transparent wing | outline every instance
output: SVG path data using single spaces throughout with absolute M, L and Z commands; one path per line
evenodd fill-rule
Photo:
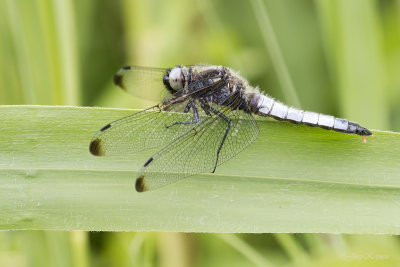
M 166 94 L 168 90 L 161 90 L 166 87 L 164 87 L 163 82 L 163 78 L 166 73 L 167 69 L 161 68 L 157 68 L 134 66 L 125 66 L 118 71 L 114 76 L 114 83 L 120 87 L 125 91 L 137 97 L 152 100 L 158 100 Z
M 194 125 L 179 124 L 172 127 L 166 127 L 177 122 L 193 121 L 193 115 L 191 112 L 185 113 L 173 111 L 182 111 L 187 105 L 188 101 L 184 101 L 173 105 L 172 112 L 165 112 L 161 111 L 163 106 L 161 104 L 133 114 L 110 123 L 106 125 L 98 132 L 94 136 L 90 144 L 90 152 L 94 155 L 100 156 L 107 155 L 117 155 L 133 153 L 165 145 L 180 136 L 184 133 L 191 129 Z M 200 119 L 204 119 L 203 115 Z
M 140 192 L 158 188 L 192 175 L 208 171 L 213 171 L 216 165 L 220 165 L 236 155 L 252 143 L 257 138 L 259 130 L 254 118 L 248 113 L 229 107 L 212 105 L 208 103 L 215 111 L 205 118 L 201 123 L 197 124 L 191 129 L 158 152 L 145 163 L 136 181 L 136 190 Z M 226 138 L 217 160 L 217 153 L 226 132 L 227 132 Z M 228 122 L 223 117 L 230 119 L 230 128 L 227 133 Z
M 180 91 L 156 106 L 150 108 L 133 114 L 105 125 L 99 132 L 95 134 L 90 144 L 90 152 L 94 155 L 100 156 L 107 155 L 117 155 L 133 153 L 165 145 L 169 143 L 191 129 L 194 125 L 202 122 L 208 116 L 203 112 L 198 112 L 198 120 L 195 122 L 193 110 L 190 110 L 190 101 L 193 101 L 192 94 L 203 94 L 210 88 L 214 89 L 225 85 L 219 77 L 211 77 L 207 79 L 193 82 L 190 86 L 191 94 L 186 94 L 182 95 Z M 148 71 L 148 75 L 151 76 L 161 69 L 147 68 L 139 67 L 137 73 Z M 145 78 L 138 75 L 137 79 L 141 79 L 141 82 L 145 82 Z M 173 127 L 168 127 L 174 125 Z

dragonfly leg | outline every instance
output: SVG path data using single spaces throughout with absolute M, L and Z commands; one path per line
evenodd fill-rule
M 186 113 L 188 113 L 192 105 L 193 101 L 190 101 L 185 108 L 183 112 Z
M 209 112 L 207 113 L 211 112 L 218 116 L 227 122 L 227 127 L 224 135 L 217 151 L 217 156 L 213 171 L 211 172 L 213 173 L 215 172 L 218 162 L 219 158 L 219 155 L 227 136 L 229 131 L 231 127 L 231 120 L 223 114 L 222 113 L 206 104 L 205 103 L 202 107 L 206 113 Z
M 183 102 L 190 96 L 188 95 L 183 95 L 185 96 L 181 96 L 177 97 L 167 100 L 162 103 L 165 107 L 168 107 L 174 104 Z
M 191 107 L 193 111 L 193 117 L 194 117 L 193 121 L 180 122 L 176 122 L 170 125 L 167 125 L 166 128 L 169 128 L 175 125 L 186 125 L 195 124 L 199 122 L 199 117 L 197 108 L 193 101 L 191 101 L 186 107 L 184 111 L 184 113 L 190 112 L 189 111 Z
M 204 101 L 199 101 L 200 103 L 200 105 L 203 110 L 206 114 L 208 116 L 212 115 L 211 114 L 210 109 L 212 108 L 206 104 L 205 103 Z

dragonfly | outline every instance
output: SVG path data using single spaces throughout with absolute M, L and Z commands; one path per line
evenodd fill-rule
M 252 87 L 239 73 L 228 67 L 202 64 L 188 66 L 180 65 L 167 69 L 135 66 L 124 66 L 114 75 L 114 83 L 128 93 L 136 94 L 141 91 L 163 89 L 168 93 L 162 102 L 145 110 L 140 111 L 107 124 L 94 135 L 89 147 L 91 154 L 97 156 L 129 154 L 151 149 L 158 149 L 143 165 L 136 179 L 135 187 L 138 192 L 142 192 L 156 189 L 193 175 L 206 172 L 215 172 L 216 168 L 242 151 L 255 141 L 260 132 L 254 115 L 274 118 L 278 120 L 318 127 L 343 133 L 360 135 L 366 143 L 366 136 L 372 135 L 371 131 L 357 123 L 331 116 L 290 107 L 259 91 L 258 87 Z

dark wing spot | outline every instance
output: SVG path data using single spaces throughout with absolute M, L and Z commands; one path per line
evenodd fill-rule
M 145 183 L 144 176 L 142 175 L 138 177 L 136 181 L 135 187 L 137 192 L 143 192 L 148 190 L 148 189 Z
M 144 167 L 148 166 L 153 160 L 153 157 L 151 157 L 144 165 Z
M 123 69 L 128 70 L 132 69 L 131 68 L 131 66 L 123 66 Z
M 119 74 L 115 74 L 114 77 L 114 84 L 124 89 L 123 80 L 123 76 Z
M 91 141 L 89 149 L 91 153 L 92 154 L 96 156 L 103 156 L 104 154 L 104 152 L 102 148 L 101 141 L 100 139 L 95 139 Z
M 111 127 L 111 124 L 108 124 L 104 126 L 100 131 L 104 131 Z

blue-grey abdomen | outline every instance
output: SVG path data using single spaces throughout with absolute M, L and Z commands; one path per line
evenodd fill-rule
M 268 96 L 261 94 L 256 94 L 252 97 L 256 99 L 250 102 L 257 106 L 250 108 L 257 114 L 263 116 L 269 116 L 279 120 L 283 120 L 295 123 L 299 123 L 311 126 L 315 126 L 334 131 L 361 135 L 371 135 L 372 133 L 367 129 L 354 122 L 351 122 L 345 119 L 337 118 L 333 116 L 307 111 L 300 110 L 293 107 L 289 107 L 283 103 L 279 102 Z

